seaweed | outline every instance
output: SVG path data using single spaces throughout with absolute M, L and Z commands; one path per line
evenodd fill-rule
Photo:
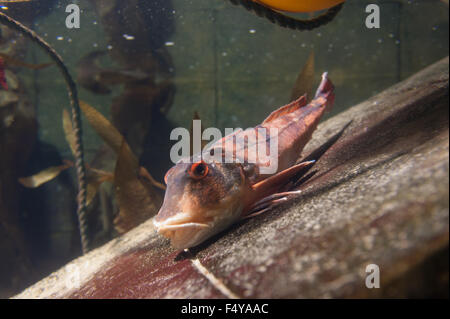
M 91 203 L 103 182 L 110 182 L 114 183 L 116 199 L 119 207 L 119 214 L 113 221 L 116 230 L 119 234 L 123 234 L 155 214 L 158 210 L 162 200 L 154 187 L 165 190 L 165 186 L 154 179 L 145 167 L 140 166 L 137 158 L 121 133 L 97 110 L 85 102 L 80 101 L 80 107 L 89 123 L 106 144 L 113 150 L 117 157 L 114 171 L 110 172 L 95 168 L 90 165 L 86 164 L 87 176 L 87 206 Z M 36 188 L 54 179 L 63 171 L 73 166 L 73 163 L 67 160 L 63 160 L 64 164 L 47 168 L 31 176 L 19 178 L 19 183 L 28 188 Z M 68 112 L 64 108 L 63 113 L 63 126 L 66 139 L 73 154 L 76 148 L 75 135 Z M 96 246 L 93 241 L 92 246 Z

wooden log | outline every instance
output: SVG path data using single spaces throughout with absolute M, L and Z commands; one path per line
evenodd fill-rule
M 408 79 L 321 124 L 303 154 L 321 156 L 300 187 L 303 192 L 300 196 L 278 208 L 234 226 L 188 253 L 180 253 L 172 249 L 167 241 L 156 234 L 151 219 L 128 233 L 77 259 L 19 294 L 17 298 L 303 298 L 344 297 L 423 297 L 448 295 L 449 171 L 448 74 L 449 60 L 445 58 Z M 366 266 L 376 263 L 380 271 L 380 289 L 366 288 Z

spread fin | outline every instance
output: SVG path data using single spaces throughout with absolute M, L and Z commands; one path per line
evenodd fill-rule
M 247 219 L 261 214 L 267 211 L 276 207 L 282 203 L 286 202 L 290 198 L 301 193 L 301 190 L 295 191 L 283 192 L 270 195 L 262 199 L 254 204 L 248 211 L 244 212 L 242 219 Z
M 300 170 L 313 164 L 316 161 L 306 161 L 293 166 L 288 168 L 253 185 L 252 186 L 252 190 L 264 197 L 270 194 L 274 193 L 282 186 L 287 183 L 288 180 L 299 172 Z
M 295 111 L 301 107 L 305 106 L 307 104 L 307 100 L 305 95 L 298 99 L 284 106 L 283 106 L 276 110 L 271 113 L 262 123 L 262 125 L 272 121 L 284 115 L 292 112 Z

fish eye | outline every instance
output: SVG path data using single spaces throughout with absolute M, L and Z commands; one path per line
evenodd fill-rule
M 192 178 L 196 179 L 200 179 L 204 177 L 208 174 L 209 169 L 207 164 L 203 161 L 201 161 L 191 165 L 190 169 L 188 171 L 189 174 Z

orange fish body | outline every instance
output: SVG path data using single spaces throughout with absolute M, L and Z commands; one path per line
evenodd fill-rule
M 175 248 L 182 249 L 195 246 L 239 220 L 266 210 L 272 203 L 284 198 L 287 193 L 278 193 L 282 187 L 286 185 L 293 176 L 303 168 L 312 164 L 312 162 L 296 163 L 301 151 L 309 140 L 324 113 L 332 107 L 334 100 L 334 88 L 325 72 L 314 99 L 307 105 L 305 96 L 271 113 L 264 122 L 253 128 L 237 131 L 212 144 L 201 153 L 190 158 L 189 162 L 180 161 L 166 173 L 167 188 L 163 205 L 154 220 L 154 224 L 160 234 L 171 239 L 171 243 Z
M 255 2 L 259 3 L 272 9 L 280 11 L 293 12 L 298 12 L 296 13 L 305 12 L 311 12 L 318 11 L 331 8 L 341 3 L 345 2 L 345 0 L 252 0 Z

